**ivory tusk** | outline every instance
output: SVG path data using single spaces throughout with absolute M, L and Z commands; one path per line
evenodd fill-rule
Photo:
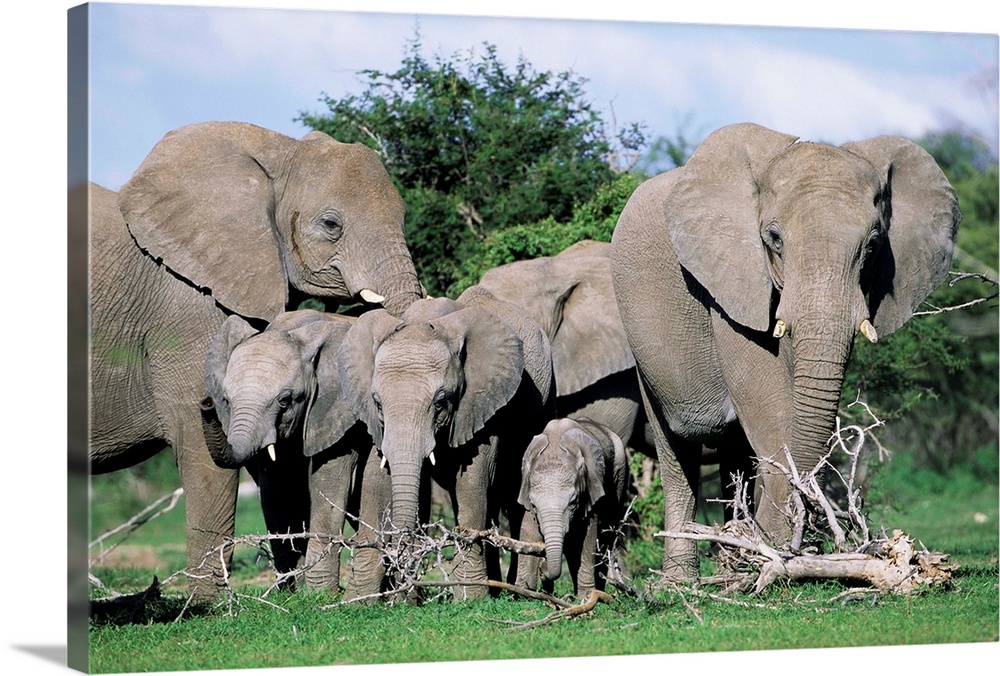
M 869 320 L 865 318 L 860 327 L 860 332 L 872 343 L 876 343 L 878 340 L 878 335 L 876 330 Z
M 381 469 L 385 469 L 387 462 L 387 457 L 383 455 L 380 463 L 380 467 Z
M 433 451 L 429 454 L 428 458 L 430 462 L 430 463 L 433 467 L 435 464 L 435 457 Z
M 773 335 L 776 338 L 781 338 L 785 335 L 787 330 L 787 326 L 784 321 L 779 319 L 776 323 L 774 328 Z
M 370 289 L 365 288 L 360 291 L 359 295 L 365 302 L 373 304 L 380 304 L 384 302 L 385 298 Z
M 268 454 L 272 462 L 276 461 L 275 444 L 270 444 L 267 448 Z

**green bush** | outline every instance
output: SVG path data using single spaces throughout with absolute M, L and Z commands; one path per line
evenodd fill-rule
M 485 43 L 482 50 L 425 58 L 418 36 L 410 42 L 398 71 L 363 70 L 368 87 L 360 94 L 337 99 L 324 95 L 325 114 L 300 114 L 299 120 L 344 142 L 363 142 L 378 151 L 407 204 L 406 236 L 422 283 L 432 295 L 443 295 L 454 283 L 463 259 L 476 254 L 489 234 L 518 224 L 568 221 L 577 205 L 585 202 L 615 177 L 614 149 L 637 149 L 645 142 L 638 125 L 630 125 L 611 139 L 599 112 L 583 96 L 584 79 L 571 72 L 537 72 L 522 58 L 511 68 L 500 61 L 495 45 Z

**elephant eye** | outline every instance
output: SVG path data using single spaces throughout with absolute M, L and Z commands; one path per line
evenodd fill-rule
M 776 222 L 771 222 L 764 230 L 764 240 L 766 245 L 776 254 L 780 256 L 782 252 L 783 243 L 780 231 Z
M 373 394 L 372 397 L 373 403 L 375 407 L 380 421 L 381 421 L 383 416 L 382 407 L 382 402 L 377 394 Z
M 343 227 L 338 217 L 334 215 L 324 215 L 320 220 L 320 224 L 327 237 L 334 241 L 338 240 L 342 236 Z
M 447 409 L 448 403 L 448 397 L 447 393 L 443 391 L 439 391 L 435 396 L 433 403 L 434 412 L 438 413 L 443 411 Z
M 865 244 L 865 249 L 868 254 L 878 249 L 882 242 L 882 235 L 879 229 L 873 229 L 870 233 Z
M 283 391 L 279 396 L 277 401 L 280 408 L 285 409 L 290 408 L 292 401 L 292 394 L 288 391 Z

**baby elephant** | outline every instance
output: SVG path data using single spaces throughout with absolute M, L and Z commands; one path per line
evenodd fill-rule
M 585 418 L 577 420 L 563 418 L 550 421 L 542 433 L 533 438 L 523 458 L 519 503 L 534 514 L 535 519 L 525 519 L 523 539 L 531 539 L 533 526 L 546 548 L 546 570 L 542 587 L 549 591 L 561 573 L 562 557 L 565 552 L 576 595 L 584 597 L 593 589 L 603 589 L 609 558 L 620 559 L 614 540 L 614 532 L 622 517 L 628 478 L 628 466 L 624 445 L 618 435 L 606 427 Z M 530 579 L 526 582 L 533 587 L 536 581 Z

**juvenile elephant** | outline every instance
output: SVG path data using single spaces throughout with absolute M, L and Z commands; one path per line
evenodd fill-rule
M 348 332 L 338 357 L 347 400 L 354 413 L 366 423 L 391 479 L 391 515 L 394 528 L 412 528 L 425 517 L 418 507 L 428 476 L 449 493 L 458 526 L 480 530 L 497 523 L 502 509 L 516 538 L 524 511 L 517 502 L 521 457 L 531 437 L 540 430 L 553 413 L 551 356 L 548 341 L 541 329 L 520 308 L 492 297 L 487 291 L 473 287 L 456 301 L 443 298 L 418 300 L 398 319 L 379 309 L 363 314 Z M 456 566 L 456 580 L 478 582 L 501 577 L 496 551 L 487 556 L 481 543 L 466 547 Z M 382 579 L 374 576 L 347 589 L 350 595 L 376 592 Z M 489 591 L 481 586 L 460 587 L 459 598 L 481 597 Z
M 344 404 L 335 355 L 354 318 L 309 310 L 283 312 L 261 333 L 239 316 L 228 317 L 207 352 L 205 374 L 206 410 L 214 403 L 215 416 L 206 415 L 209 453 L 220 467 L 246 467 L 259 486 L 260 500 L 269 534 L 316 532 L 341 537 L 346 513 L 357 514 L 352 487 L 359 488 L 360 478 L 354 478 L 359 465 L 363 468 L 372 447 L 371 437 Z M 286 574 L 304 566 L 306 583 L 311 587 L 338 590 L 340 577 L 340 547 L 322 538 L 271 539 L 276 571 Z
M 627 444 L 645 450 L 644 417 L 635 365 L 618 310 L 611 277 L 610 244 L 584 239 L 554 256 L 513 262 L 491 269 L 484 274 L 479 285 L 497 297 L 523 307 L 543 329 L 550 340 L 557 392 L 557 414 L 562 417 L 587 418 L 608 426 Z
M 538 529 L 539 538 L 546 544 L 544 586 L 551 593 L 554 581 L 561 575 L 563 553 L 566 557 L 576 595 L 583 597 L 596 588 L 603 590 L 610 560 L 620 565 L 621 548 L 616 543 L 615 532 L 622 518 L 629 479 L 628 463 L 623 442 L 615 432 L 591 420 L 562 418 L 549 422 L 541 433 L 533 438 L 523 457 L 521 486 L 518 501 L 534 518 L 526 517 L 522 532 L 529 541 Z M 533 587 L 536 580 L 529 576 L 524 584 Z
M 665 494 L 665 529 L 676 530 L 694 517 L 700 443 L 719 444 L 722 476 L 755 477 L 756 517 L 767 534 L 778 542 L 791 534 L 782 510 L 790 490 L 783 475 L 755 459 L 770 458 L 783 463 L 786 446 L 799 469 L 813 467 L 825 452 L 834 427 L 845 368 L 858 331 L 872 342 L 898 329 L 948 272 L 960 215 L 954 191 L 929 154 L 905 138 L 881 137 L 837 147 L 804 141 L 752 124 L 737 124 L 715 131 L 700 145 L 685 166 L 654 177 L 638 187 L 621 214 L 612 241 L 612 275 L 621 315 L 637 365 L 646 409 L 653 428 Z M 697 554 L 692 542 L 666 538 L 663 571 L 673 579 L 690 579 L 697 575 Z
M 360 298 L 380 302 L 395 315 L 423 294 L 403 237 L 404 204 L 376 154 L 360 145 L 342 144 L 321 133 L 311 133 L 298 140 L 246 123 L 214 122 L 182 127 L 163 136 L 119 194 L 95 185 L 90 185 L 91 315 L 91 402 L 89 459 L 92 473 L 104 473 L 136 465 L 171 444 L 178 464 L 186 499 L 188 564 L 195 574 L 191 589 L 199 599 L 213 594 L 221 577 L 220 555 L 206 556 L 233 534 L 238 471 L 218 467 L 208 455 L 201 427 L 204 366 L 208 346 L 228 315 L 237 314 L 260 328 L 282 311 L 298 306 L 298 296 L 309 294 L 348 304 Z

